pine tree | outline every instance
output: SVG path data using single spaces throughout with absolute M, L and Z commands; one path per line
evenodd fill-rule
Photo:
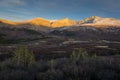
M 12 59 L 13 62 L 19 66 L 21 65 L 22 66 L 29 66 L 34 64 L 35 62 L 35 58 L 33 53 L 29 51 L 29 49 L 25 46 L 21 46 L 17 47 L 17 49 L 15 51 L 14 57 Z
M 88 54 L 86 50 L 82 48 L 78 49 L 77 49 L 73 51 L 70 57 L 73 62 L 76 62 L 80 60 L 78 59 L 86 59 L 88 56 Z

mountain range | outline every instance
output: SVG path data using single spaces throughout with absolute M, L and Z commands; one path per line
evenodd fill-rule
M 16 22 L 8 20 L 0 19 L 0 23 L 6 24 L 14 26 L 23 25 L 27 24 L 35 26 L 41 26 L 54 28 L 67 26 L 71 26 L 76 25 L 76 21 L 68 19 L 69 18 L 66 18 L 58 20 L 49 20 L 42 18 L 34 18 L 34 19 L 23 21 Z
M 79 21 L 71 20 L 68 18 L 66 18 L 58 20 L 50 20 L 42 18 L 36 18 L 29 20 L 21 21 L 17 22 L 3 19 L 0 19 L 0 24 L 4 24 L 3 25 L 5 24 L 13 26 L 26 25 L 26 24 L 34 26 L 39 26 L 37 27 L 41 26 L 55 28 L 63 27 L 68 26 L 88 26 L 101 27 L 105 27 L 112 26 L 110 27 L 114 26 L 119 27 L 120 25 L 120 20 L 119 19 L 111 18 L 104 18 L 97 16 L 90 16 L 90 17 Z
M 21 21 L 17 22 L 8 20 L 0 19 L 0 39 L 4 41 L 4 42 L 9 41 L 24 40 L 30 40 L 39 39 L 48 36 L 55 35 L 55 36 L 71 38 L 81 40 L 91 40 L 89 41 L 100 40 L 116 41 L 120 41 L 120 21 L 119 19 L 111 18 L 104 18 L 97 16 L 92 16 L 90 17 L 79 21 L 71 20 L 68 18 L 66 18 L 58 20 L 49 20 L 41 18 L 36 18 L 29 20 Z

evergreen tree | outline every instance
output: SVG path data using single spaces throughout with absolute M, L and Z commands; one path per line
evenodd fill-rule
M 17 47 L 17 49 L 15 51 L 14 57 L 12 59 L 13 62 L 19 66 L 21 65 L 22 66 L 30 66 L 34 64 L 35 62 L 35 58 L 33 53 L 29 51 L 29 49 L 25 46 L 21 46 Z
M 88 54 L 86 50 L 82 48 L 78 49 L 77 49 L 73 51 L 70 57 L 73 62 L 76 62 L 80 59 L 86 59 L 88 56 Z

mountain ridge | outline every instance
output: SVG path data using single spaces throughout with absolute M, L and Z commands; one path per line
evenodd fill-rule
M 8 20 L 2 19 L 0 19 L 0 23 L 3 23 L 11 25 L 18 25 L 29 24 L 37 26 L 42 26 L 55 28 L 58 27 L 71 26 L 76 24 L 76 21 L 72 20 L 68 19 L 70 18 L 65 18 L 58 20 L 50 20 L 42 18 L 33 18 L 33 19 L 22 21 L 17 21 L 19 22 L 15 21 Z
M 120 20 L 119 19 L 111 18 L 104 18 L 97 16 L 91 16 L 89 17 L 79 21 L 72 20 L 68 18 L 65 18 L 57 20 L 50 20 L 42 18 L 35 18 L 28 20 L 20 21 L 16 22 L 18 21 L 4 20 L 6 19 L 0 19 L 0 23 L 11 25 L 13 26 L 24 25 L 28 24 L 34 26 L 42 26 L 50 28 L 57 28 L 61 27 L 76 26 L 85 26 L 83 27 L 87 26 L 96 27 L 102 28 L 107 27 L 120 27 Z

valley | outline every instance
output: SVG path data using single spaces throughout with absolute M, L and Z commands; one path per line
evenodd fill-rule
M 23 41 L 19 42 L 21 43 L 13 44 L 1 44 L 0 47 L 0 57 L 4 56 L 3 58 L 0 59 L 6 59 L 9 57 L 5 57 L 5 55 L 7 56 L 11 56 L 13 52 L 17 47 L 18 46 L 23 46 L 23 45 L 28 47 L 35 55 L 37 60 L 46 59 L 53 59 L 65 57 L 69 57 L 75 49 L 83 48 L 86 49 L 86 50 L 89 54 L 90 55 L 96 54 L 98 56 L 108 56 L 119 55 L 120 53 L 120 42 L 116 41 L 99 40 L 97 41 L 89 41 L 89 40 L 87 41 L 77 40 L 70 38 L 54 36 L 50 36 L 52 37 L 46 37 L 35 40 Z

